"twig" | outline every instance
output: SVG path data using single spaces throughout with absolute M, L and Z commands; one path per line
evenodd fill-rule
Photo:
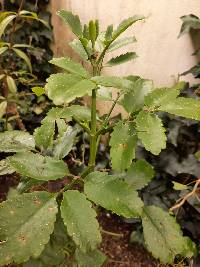
M 171 206 L 170 211 L 173 211 L 180 208 L 180 207 L 184 205 L 184 204 L 187 200 L 189 198 L 193 195 L 195 195 L 198 187 L 200 183 L 200 178 L 196 180 L 196 182 L 192 191 L 184 196 L 181 201 L 172 207 Z

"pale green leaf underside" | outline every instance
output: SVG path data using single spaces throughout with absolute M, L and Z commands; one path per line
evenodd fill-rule
M 164 111 L 174 115 L 181 116 L 187 118 L 196 120 L 200 120 L 200 101 L 196 99 L 180 97 L 179 97 L 173 101 L 167 102 L 162 104 L 159 108 L 160 111 Z
M 0 151 L 3 152 L 17 152 L 27 150 L 31 150 L 35 148 L 35 142 L 33 136 L 26 132 L 15 130 L 13 131 L 6 131 L 2 133 L 0 133 Z
M 79 76 L 72 74 L 68 74 L 60 73 L 58 74 L 53 74 L 47 79 L 47 83 L 45 87 L 47 91 L 48 96 L 54 103 L 56 105 L 68 104 L 70 102 L 74 100 L 78 97 L 82 97 L 86 95 L 92 91 L 96 86 L 97 85 L 93 82 L 89 80 L 85 79 L 83 79 Z
M 100 244 L 101 240 L 101 235 L 99 229 L 98 221 L 96 219 L 96 211 L 92 208 L 92 204 L 87 200 L 85 195 L 76 190 L 69 190 L 63 194 L 63 200 L 61 206 L 61 215 L 63 219 L 64 223 L 67 228 L 68 233 L 76 244 L 82 251 L 86 252 L 87 250 L 94 249 Z
M 124 37 L 126 38 L 122 38 L 118 40 L 117 40 L 110 45 L 108 50 L 106 51 L 108 52 L 112 52 L 122 47 L 132 43 L 136 42 L 136 38 L 134 37 Z
M 2 22 L 1 20 L 0 27 L 0 40 L 2 36 L 5 32 L 6 27 L 12 22 L 12 19 L 13 21 L 16 17 L 16 15 L 11 15 L 7 16 Z
M 87 62 L 88 60 L 88 56 L 82 45 L 80 41 L 76 39 L 73 40 L 73 41 L 69 43 L 69 44 L 74 51 L 85 61 Z
M 107 87 L 111 87 L 119 89 L 127 89 L 131 87 L 132 86 L 132 82 L 126 79 L 114 76 L 95 76 L 97 77 L 93 77 L 91 80 L 95 82 L 99 85 Z
M 126 174 L 124 178 L 127 183 L 135 190 L 137 190 L 141 189 L 149 183 L 154 176 L 154 171 L 152 166 L 145 160 L 142 159 L 132 163 Z
M 64 69 L 73 74 L 76 74 L 82 77 L 87 78 L 89 75 L 87 71 L 83 67 L 81 64 L 76 62 L 69 58 L 63 57 L 59 58 L 54 58 L 49 62 L 59 67 Z
M 21 263 L 27 261 L 31 257 L 38 257 L 44 248 L 44 245 L 48 243 L 49 239 L 54 227 L 54 223 L 56 219 L 57 207 L 56 199 L 50 194 L 46 192 L 34 192 L 16 196 L 4 202 L 0 206 L 0 228 L 1 230 L 0 237 L 2 241 L 0 244 L 0 266 L 6 265 L 13 262 L 17 263 Z
M 40 148 L 41 150 L 49 148 L 53 145 L 53 139 L 55 132 L 55 122 L 50 121 L 48 122 L 47 122 L 42 125 L 39 128 L 35 129 L 34 133 L 34 137 L 36 144 L 36 146 Z
M 119 55 L 119 56 L 112 58 L 105 64 L 105 67 L 110 67 L 122 64 L 134 59 L 138 57 L 137 56 L 135 52 L 127 52 L 127 53 Z
M 111 135 L 110 144 L 111 148 L 110 152 L 111 158 L 112 168 L 117 171 L 122 172 L 130 166 L 132 161 L 135 157 L 135 149 L 137 141 L 137 137 L 133 127 L 133 123 L 127 123 L 119 122 L 114 128 L 113 132 Z
M 77 262 L 79 267 L 102 267 L 104 262 L 106 261 L 106 256 L 99 250 L 97 250 L 91 251 L 87 253 L 83 253 L 81 250 L 77 249 L 75 252 L 75 258 Z
M 153 82 L 151 80 L 141 79 L 140 77 L 136 76 L 129 76 L 126 78 L 130 80 L 131 82 L 132 80 L 132 86 L 131 86 L 129 91 L 124 95 L 124 97 L 121 102 L 122 105 L 128 113 L 134 112 L 139 110 L 143 107 L 144 103 L 144 99 L 147 94 L 154 90 Z
M 71 150 L 74 144 L 74 142 L 76 135 L 77 131 L 75 130 L 70 126 L 68 126 L 66 130 L 61 136 L 59 135 L 56 141 L 53 149 L 53 153 L 55 158 L 61 159 L 68 155 L 68 154 Z
M 84 191 L 88 198 L 95 203 L 103 207 L 108 210 L 110 210 L 119 215 L 129 218 L 134 217 L 138 217 L 141 213 L 143 203 L 139 197 L 138 198 L 137 192 L 132 189 L 127 183 L 114 176 L 109 175 L 106 173 L 97 172 L 93 172 L 87 176 L 85 180 Z
M 182 232 L 179 225 L 176 222 L 175 218 L 171 216 L 160 208 L 153 206 L 144 207 L 144 211 L 142 217 L 143 231 L 146 245 L 148 250 L 152 253 L 155 258 L 159 258 L 163 263 L 172 263 L 176 255 L 179 254 L 185 256 L 189 250 L 189 246 L 191 242 L 188 238 L 182 236 Z
M 61 160 L 59 160 L 49 157 L 45 157 L 41 155 L 32 153 L 33 152 L 20 152 L 12 156 L 7 158 L 7 161 L 10 166 L 16 170 L 16 172 L 20 173 L 21 175 L 29 177 L 34 179 L 47 181 L 50 180 L 55 180 L 61 178 L 65 176 L 69 173 L 67 165 Z
M 136 127 L 138 134 L 138 138 L 140 139 L 146 150 L 150 151 L 152 154 L 157 155 L 161 152 L 162 149 L 166 148 L 166 140 L 165 129 L 162 124 L 162 122 L 158 116 L 153 114 L 148 113 L 150 112 L 141 111 L 136 118 Z

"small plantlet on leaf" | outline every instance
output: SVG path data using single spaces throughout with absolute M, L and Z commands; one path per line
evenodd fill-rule
M 200 120 L 200 102 L 194 99 L 178 97 L 185 85 L 183 81 L 170 88 L 155 88 L 151 80 L 143 79 L 137 76 L 118 77 L 101 75 L 102 69 L 132 60 L 137 56 L 134 52 L 128 52 L 105 62 L 105 55 L 119 48 L 135 41 L 134 37 L 121 37 L 122 33 L 136 22 L 143 20 L 144 16 L 134 16 L 125 20 L 115 29 L 110 25 L 105 32 L 100 32 L 99 21 L 90 21 L 88 25 L 82 25 L 78 16 L 68 11 L 60 10 L 58 14 L 77 37 L 70 45 L 91 68 L 91 73 L 81 65 L 69 58 L 54 58 L 51 63 L 65 70 L 65 72 L 53 74 L 48 78 L 45 88 L 46 93 L 57 107 L 51 109 L 42 122 L 41 127 L 36 129 L 33 136 L 16 131 L 0 133 L 0 151 L 16 153 L 0 163 L 0 170 L 1 174 L 16 172 L 21 174 L 22 179 L 16 194 L 0 205 L 0 266 L 12 263 L 22 264 L 26 267 L 35 266 L 56 266 L 73 261 L 75 266 L 86 267 L 90 266 L 94 267 L 102 266 L 106 260 L 106 256 L 98 249 L 101 243 L 101 232 L 96 216 L 95 206 L 100 206 L 106 209 L 126 218 L 140 218 L 142 222 L 144 239 L 146 247 L 154 257 L 165 263 L 172 263 L 177 255 L 184 258 L 193 256 L 196 252 L 195 244 L 188 238 L 184 236 L 175 218 L 167 212 L 156 206 L 146 206 L 136 192 L 146 186 L 154 176 L 153 167 L 144 159 L 136 160 L 135 152 L 139 141 L 151 154 L 158 155 L 166 146 L 166 140 L 165 129 L 157 113 L 161 111 L 191 119 Z M 86 168 L 77 176 L 70 172 L 63 159 L 68 155 L 76 141 L 77 127 L 73 128 L 69 124 L 73 119 L 90 138 L 90 158 Z M 111 132 L 110 139 L 110 157 L 112 169 L 109 173 L 100 171 L 96 168 L 96 156 L 101 135 Z M 118 94 L 116 98 L 111 100 L 112 104 L 110 111 L 100 119 L 97 113 L 96 103 L 103 86 L 108 92 L 112 88 L 118 89 Z M 29 192 L 34 185 L 43 183 L 50 180 L 56 180 L 67 176 L 70 181 L 58 193 L 50 193 L 45 191 Z M 112 119 L 112 112 L 117 104 L 121 105 L 127 113 L 127 117 L 114 123 Z M 88 94 L 91 98 L 91 109 L 73 103 L 73 101 Z M 79 184 L 78 188 L 73 186 Z

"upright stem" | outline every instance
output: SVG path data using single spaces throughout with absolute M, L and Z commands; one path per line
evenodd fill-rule
M 95 166 L 96 155 L 97 147 L 97 139 L 96 135 L 97 129 L 96 112 L 96 92 L 97 88 L 96 88 L 92 90 L 92 95 L 91 112 L 91 126 L 90 143 L 90 151 L 89 166 L 90 170 L 93 170 Z M 97 67 L 94 66 L 93 69 L 93 76 L 94 76 L 98 75 L 97 71 Z

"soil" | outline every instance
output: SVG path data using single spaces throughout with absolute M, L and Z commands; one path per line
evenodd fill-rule
M 137 244 L 131 244 L 129 240 L 130 240 L 130 235 L 133 230 L 133 225 L 129 223 L 125 223 L 121 218 L 117 216 L 104 211 L 100 215 L 98 219 L 103 230 L 111 233 L 102 233 L 103 241 L 101 246 L 101 250 L 108 256 L 108 261 L 105 267 L 159 267 L 165 267 L 162 265 L 156 260 L 141 246 Z M 110 234 L 114 233 L 114 235 Z

